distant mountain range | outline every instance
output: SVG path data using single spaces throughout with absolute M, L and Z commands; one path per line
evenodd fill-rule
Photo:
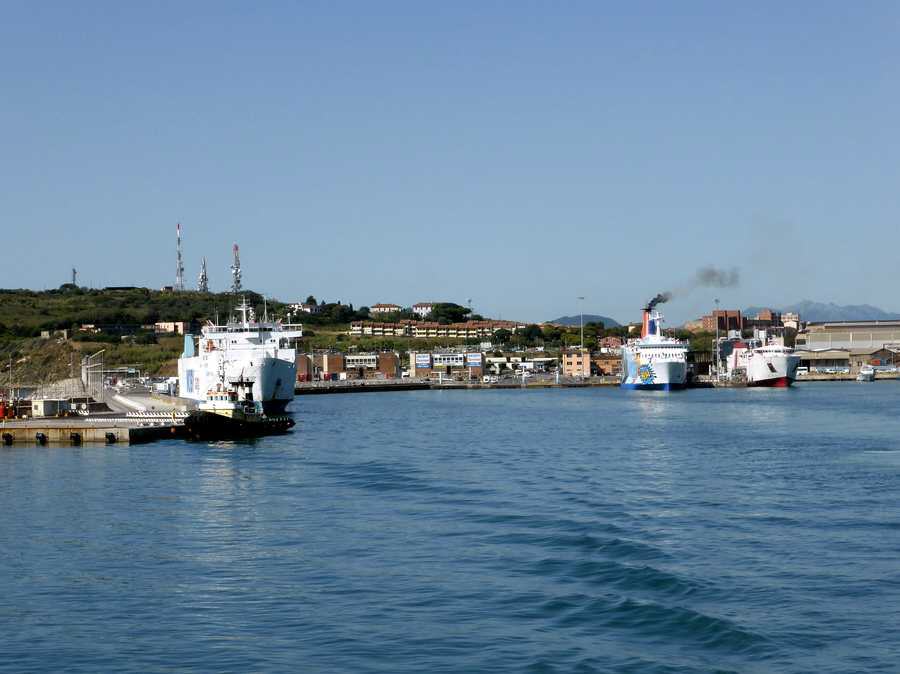
M 798 313 L 803 321 L 821 322 L 826 321 L 881 320 L 895 320 L 900 319 L 900 314 L 885 311 L 877 307 L 868 304 L 858 305 L 840 305 L 833 303 L 824 303 L 806 300 L 776 309 L 777 311 Z M 764 307 L 750 307 L 744 310 L 744 316 L 754 316 Z
M 587 314 L 583 315 L 584 325 L 593 322 L 602 322 L 605 328 L 620 327 L 620 323 L 609 317 L 599 315 Z M 581 315 L 577 314 L 573 316 L 565 316 L 546 322 L 567 326 L 579 326 L 581 321 Z

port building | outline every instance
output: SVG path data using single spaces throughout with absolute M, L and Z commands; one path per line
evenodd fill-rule
M 900 346 L 900 319 L 889 321 L 848 321 L 808 323 L 805 329 L 796 335 L 795 348 L 809 350 L 834 349 L 861 350 L 870 349 L 874 350 L 889 346 Z
M 881 347 L 856 349 L 842 348 L 806 349 L 796 349 L 795 353 L 800 357 L 800 367 L 807 368 L 813 373 L 845 373 L 856 374 L 862 366 L 869 365 L 879 368 L 890 368 L 900 365 L 900 347 L 894 348 Z
M 591 374 L 591 359 L 589 349 L 578 348 L 580 349 L 571 349 L 563 351 L 561 358 L 561 368 L 564 376 L 573 377 L 589 377 Z

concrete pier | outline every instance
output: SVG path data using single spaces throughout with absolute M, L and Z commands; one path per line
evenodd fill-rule
M 157 419 L 153 420 L 110 417 L 106 418 L 49 418 L 26 420 L 6 420 L 0 424 L 0 446 L 21 445 L 63 445 L 76 446 L 82 444 L 134 444 L 168 438 L 186 437 L 184 425 L 180 419 L 176 421 Z

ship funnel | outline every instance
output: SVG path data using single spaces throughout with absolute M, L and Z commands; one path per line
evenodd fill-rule
M 661 317 L 659 313 L 653 310 L 651 306 L 647 306 L 643 309 L 641 337 L 645 338 L 649 336 L 661 336 L 661 326 L 660 321 Z

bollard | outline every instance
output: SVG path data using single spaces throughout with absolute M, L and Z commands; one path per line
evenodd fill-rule
M 107 432 L 105 435 L 107 445 L 108 444 L 114 444 L 117 442 L 117 438 L 114 432 Z
M 5 446 L 11 446 L 14 439 L 12 433 L 2 433 L 2 441 Z
M 47 444 L 47 435 L 41 432 L 35 433 L 35 440 L 39 445 L 43 446 Z
M 82 445 L 82 439 L 81 434 L 77 432 L 70 433 L 70 440 L 72 445 Z

